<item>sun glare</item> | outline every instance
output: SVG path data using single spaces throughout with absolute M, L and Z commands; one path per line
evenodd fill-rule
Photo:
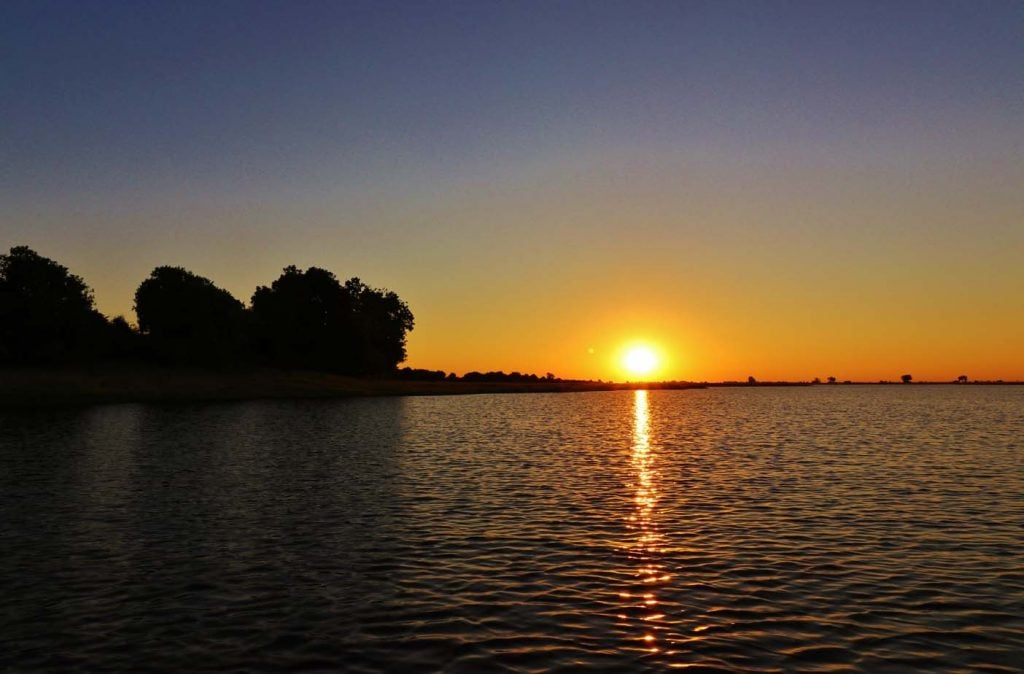
M 647 346 L 635 346 L 628 349 L 623 356 L 623 366 L 626 372 L 632 376 L 643 377 L 649 375 L 654 372 L 658 365 L 658 357 L 655 351 Z

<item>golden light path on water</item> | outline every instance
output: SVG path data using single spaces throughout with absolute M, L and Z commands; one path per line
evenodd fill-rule
M 657 505 L 659 500 L 657 458 L 651 442 L 651 427 L 647 390 L 636 390 L 634 396 L 633 431 L 631 449 L 631 460 L 634 476 L 634 508 L 626 524 L 634 534 L 628 550 L 629 557 L 637 563 L 635 590 L 620 593 L 620 597 L 626 602 L 631 614 L 639 618 L 641 648 L 650 653 L 660 653 L 665 646 L 659 642 L 658 634 L 665 617 L 659 607 L 658 587 L 669 581 L 672 577 L 658 560 L 666 543 L 657 523 Z M 622 620 L 628 619 L 628 615 L 621 615 Z

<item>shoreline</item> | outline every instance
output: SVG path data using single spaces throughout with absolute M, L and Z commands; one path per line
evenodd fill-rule
M 430 381 L 353 377 L 320 372 L 258 368 L 230 370 L 187 369 L 140 364 L 97 364 L 89 367 L 0 369 L 0 409 L 39 409 L 127 403 L 179 403 L 234 402 L 253 400 L 334 399 L 362 397 L 471 395 L 517 393 L 564 393 L 627 390 L 680 390 L 718 388 L 803 387 L 863 386 L 998 385 L 1022 385 L 1017 381 L 935 382 L 846 382 L 833 384 L 804 382 L 634 382 L 603 382 L 572 380 L 517 382 Z
M 500 382 L 426 381 L 353 377 L 310 371 L 279 370 L 266 368 L 215 371 L 154 366 L 97 366 L 90 367 L 0 370 L 0 409 L 28 409 L 130 403 L 176 403 L 241 401 L 269 399 L 333 399 L 359 397 L 467 395 L 506 393 L 557 393 L 649 389 L 682 389 L 705 388 L 705 384 L 684 382 L 629 383 L 574 381 Z

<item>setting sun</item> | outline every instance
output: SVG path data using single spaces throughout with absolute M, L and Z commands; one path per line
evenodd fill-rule
M 622 363 L 625 370 L 629 375 L 643 377 L 651 374 L 657 367 L 659 363 L 659 359 L 657 353 L 651 348 L 647 346 L 639 345 L 628 348 L 623 357 Z

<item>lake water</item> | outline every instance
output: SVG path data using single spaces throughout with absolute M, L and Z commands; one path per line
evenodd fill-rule
M 1019 672 L 1024 665 L 1024 386 L 818 386 L 810 387 L 370 399 L 177 406 L 120 405 L 72 411 L 0 413 L 0 645 L 0 667 L 13 671 L 550 671 L 580 669 L 607 671 L 910 671 Z

